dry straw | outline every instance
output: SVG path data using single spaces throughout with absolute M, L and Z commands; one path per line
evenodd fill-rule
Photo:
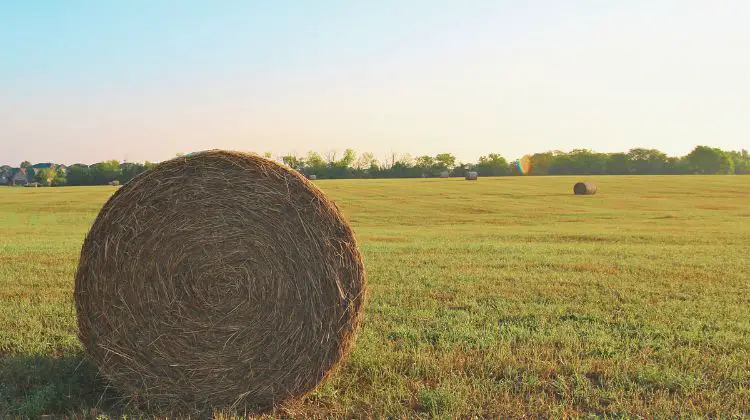
M 239 411 L 262 411 L 306 395 L 325 379 L 350 350 L 361 319 L 365 285 L 364 270 L 353 233 L 334 204 L 300 174 L 258 156 L 226 151 L 209 151 L 167 161 L 142 174 L 118 190 L 103 207 L 86 238 L 76 276 L 75 295 L 80 340 L 105 377 L 129 400 L 149 410 L 194 410 L 227 409 Z
M 575 195 L 591 195 L 596 194 L 597 188 L 596 184 L 580 182 L 575 184 L 573 189 Z

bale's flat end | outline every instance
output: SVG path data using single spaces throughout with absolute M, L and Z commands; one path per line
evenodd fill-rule
M 227 151 L 208 151 L 166 161 L 143 173 L 115 192 L 100 212 L 84 242 L 75 283 L 75 297 L 80 341 L 99 369 L 115 388 L 139 405 L 156 410 L 204 411 L 212 409 L 234 409 L 240 411 L 261 411 L 304 396 L 320 384 L 350 350 L 361 320 L 365 286 L 364 269 L 353 233 L 333 203 L 300 174 L 259 156 Z

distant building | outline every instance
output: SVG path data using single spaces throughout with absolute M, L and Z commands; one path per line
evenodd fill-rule
M 27 185 L 29 182 L 28 177 L 27 168 L 11 168 L 9 180 L 9 185 Z
M 61 168 L 64 174 L 68 168 L 64 165 L 60 164 L 48 163 L 50 162 L 46 163 L 38 163 L 31 166 L 34 170 L 34 174 L 38 173 L 39 171 L 43 169 L 47 169 L 51 168 L 57 170 L 55 169 Z

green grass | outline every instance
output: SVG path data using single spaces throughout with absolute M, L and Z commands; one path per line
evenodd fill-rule
M 352 224 L 365 258 L 370 291 L 364 326 L 351 358 L 326 384 L 292 412 L 300 416 L 478 416 L 492 417 L 594 415 L 662 417 L 750 415 L 750 176 L 656 177 L 589 177 L 600 186 L 596 196 L 572 196 L 573 177 L 483 178 L 476 182 L 450 179 L 321 181 L 317 183 L 338 204 Z M 72 297 L 73 278 L 83 237 L 112 187 L 46 189 L 0 188 L 0 415 L 87 413 L 89 408 L 112 409 L 113 394 L 79 353 Z

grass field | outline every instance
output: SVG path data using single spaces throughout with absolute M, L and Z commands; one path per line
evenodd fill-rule
M 573 179 L 565 177 L 487 178 L 474 182 L 452 179 L 319 181 L 317 185 L 336 201 L 353 226 L 365 259 L 370 290 L 364 327 L 350 360 L 320 389 L 290 413 L 301 416 L 483 416 L 487 417 L 616 415 L 621 416 L 750 416 L 750 176 L 589 177 L 600 186 L 596 196 L 572 196 Z M 93 407 L 116 413 L 112 393 L 80 355 L 72 296 L 73 278 L 83 238 L 101 205 L 113 191 L 112 187 L 64 188 L 0 188 L 0 416 L 79 413 Z

